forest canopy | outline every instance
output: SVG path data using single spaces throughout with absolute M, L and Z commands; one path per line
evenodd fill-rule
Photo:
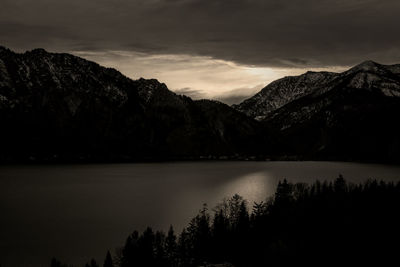
M 122 248 L 116 250 L 113 257 L 108 251 L 103 266 L 108 267 L 114 266 L 123 267 L 146 266 L 165 267 L 198 266 L 339 266 L 347 265 L 358 266 L 384 266 L 397 261 L 396 254 L 399 250 L 400 224 L 399 214 L 400 208 L 400 182 L 396 183 L 371 180 L 361 184 L 349 184 L 340 176 L 332 182 L 318 181 L 311 184 L 299 183 L 290 183 L 286 180 L 280 181 L 277 186 L 275 195 L 262 202 L 249 204 L 243 197 L 236 195 L 224 200 L 211 210 L 205 204 L 182 232 L 177 235 L 171 225 L 167 233 L 156 231 L 149 227 L 142 233 L 135 231 L 128 236 Z M 67 266 L 53 258 L 51 267 Z M 100 266 L 93 258 L 85 267 Z

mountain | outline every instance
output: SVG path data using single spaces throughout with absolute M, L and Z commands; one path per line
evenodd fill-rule
M 259 120 L 263 120 L 273 111 L 295 100 L 313 92 L 319 88 L 323 87 L 331 81 L 338 74 L 327 72 L 308 72 L 299 76 L 291 76 L 282 78 L 271 83 L 261 90 L 259 93 L 237 105 L 233 105 L 233 107 L 249 116 Z
M 42 49 L 37 49 L 23 53 L 16 53 L 0 46 L 0 139 L 2 143 L 0 154 L 0 162 L 35 160 L 40 161 L 120 161 L 219 158 L 251 158 L 337 160 L 400 162 L 400 65 L 382 65 L 372 61 L 367 61 L 342 73 L 320 72 L 308 72 L 299 76 L 282 78 L 270 84 L 254 96 L 232 107 L 216 101 L 204 100 L 195 101 L 187 97 L 170 92 L 166 85 L 153 79 L 129 79 L 117 71 L 69 54 L 50 53 Z
M 43 160 L 49 161 L 86 160 L 90 161 L 179 159 L 190 158 L 227 156 L 232 157 L 251 155 L 260 150 L 256 141 L 261 139 L 259 123 L 222 103 L 208 100 L 196 101 L 169 91 L 166 85 L 155 80 L 131 80 L 117 71 L 69 54 L 50 53 L 42 49 L 37 49 L 23 53 L 16 53 L 0 46 L 0 139 L 3 143 L 0 153 L 0 161 Z
M 382 65 L 372 61 L 367 61 L 342 73 L 310 72 L 294 77 L 286 77 L 270 84 L 252 98 L 246 100 L 234 108 L 262 122 L 264 129 L 274 141 L 269 153 L 276 156 L 305 159 L 359 160 L 386 161 L 400 162 L 400 65 Z

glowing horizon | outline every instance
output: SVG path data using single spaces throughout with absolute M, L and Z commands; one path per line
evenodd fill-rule
M 219 100 L 228 104 L 233 104 L 253 95 L 273 81 L 281 78 L 287 76 L 299 75 L 309 70 L 320 71 L 331 71 L 336 72 L 343 71 L 347 67 L 307 68 L 288 68 L 249 66 L 240 64 L 230 61 L 211 58 L 213 57 L 170 54 L 148 54 L 140 52 L 114 51 L 95 52 L 89 51 L 71 51 L 71 53 L 89 60 L 94 61 L 106 67 L 111 67 L 116 69 L 128 77 L 134 79 L 142 78 L 151 79 L 156 79 L 167 85 L 170 90 L 179 94 L 183 94 L 195 99 L 201 99 L 203 98 Z

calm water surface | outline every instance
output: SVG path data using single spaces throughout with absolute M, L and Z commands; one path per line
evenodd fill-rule
M 92 257 L 96 257 L 98 262 L 102 262 L 108 249 L 113 250 L 124 243 L 126 237 L 135 229 L 142 230 L 147 226 L 167 230 L 170 224 L 179 232 L 206 202 L 211 208 L 222 199 L 238 193 L 250 201 L 260 201 L 273 194 L 278 181 L 285 178 L 293 182 L 312 182 L 317 179 L 333 180 L 341 173 L 348 181 L 359 182 L 374 178 L 390 181 L 400 181 L 400 167 L 383 165 L 329 162 L 187 162 L 180 163 L 80 165 L 0 166 L 0 263 L 1 267 L 14 266 L 49 266 L 50 257 L 55 256 L 64 262 L 81 266 Z

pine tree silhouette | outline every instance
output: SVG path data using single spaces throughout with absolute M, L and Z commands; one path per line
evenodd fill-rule
M 103 267 L 113 267 L 113 261 L 111 255 L 109 251 L 107 251 L 106 257 L 104 261 Z

